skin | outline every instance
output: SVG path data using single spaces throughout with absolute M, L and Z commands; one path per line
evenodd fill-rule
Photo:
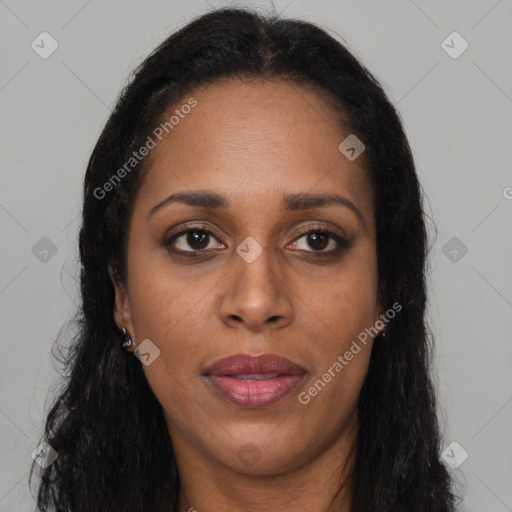
M 117 325 L 127 329 L 136 345 L 149 338 L 161 351 L 160 356 L 143 368 L 153 391 L 164 408 L 182 482 L 180 511 L 267 510 L 325 512 L 341 481 L 351 473 L 357 430 L 357 399 L 367 371 L 372 340 L 306 405 L 300 404 L 297 394 L 307 390 L 348 350 L 359 333 L 374 325 L 384 311 L 379 302 L 373 201 L 362 157 L 350 162 L 337 148 L 349 134 L 319 91 L 283 81 L 231 80 L 195 89 L 192 95 L 198 103 L 151 152 L 145 178 L 135 201 L 129 229 L 126 284 L 115 282 L 116 296 L 114 315 Z M 277 353 L 306 368 L 307 374 L 297 391 L 264 408 L 240 409 L 213 392 L 202 376 L 207 366 L 224 357 L 241 353 Z M 285 213 L 280 204 L 285 193 L 320 192 L 341 194 L 355 205 L 362 218 L 346 207 L 336 204 Z M 149 210 L 173 193 L 200 189 L 218 192 L 232 204 L 227 208 L 207 208 L 172 202 L 148 218 Z M 336 255 L 314 258 L 338 246 L 333 238 L 317 246 L 299 230 L 312 224 L 349 239 L 351 245 Z M 213 233 L 202 245 L 185 235 L 165 247 L 165 239 L 197 224 Z M 250 264 L 235 251 L 248 235 L 254 238 L 264 251 Z M 348 483 L 339 497 L 337 510 L 349 511 L 351 492 Z M 185 256 L 203 247 L 203 256 L 194 260 Z M 239 453 L 248 453 L 258 460 L 249 464 Z M 171 250 L 189 251 L 180 259 Z

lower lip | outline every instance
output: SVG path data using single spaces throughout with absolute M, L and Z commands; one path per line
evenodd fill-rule
M 232 403 L 240 407 L 249 408 L 259 408 L 267 406 L 276 402 L 296 389 L 304 378 L 304 375 L 284 375 L 269 379 L 261 380 L 246 381 L 227 376 L 208 375 L 207 378 L 211 384 L 213 389 L 223 397 Z

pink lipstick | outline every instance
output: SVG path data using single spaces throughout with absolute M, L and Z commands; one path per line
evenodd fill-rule
M 248 354 L 238 354 L 219 360 L 205 370 L 204 375 L 215 392 L 235 405 L 247 408 L 261 408 L 276 402 L 296 389 L 305 377 L 306 371 L 301 367 L 282 357 L 275 354 L 264 354 L 256 356 Z

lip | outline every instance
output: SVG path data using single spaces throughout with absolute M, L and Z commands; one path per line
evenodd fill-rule
M 249 354 L 238 354 L 220 360 L 208 367 L 203 374 L 213 390 L 225 399 L 240 407 L 247 408 L 259 408 L 267 406 L 276 402 L 288 395 L 299 386 L 306 374 L 305 369 L 287 359 L 276 354 L 264 354 L 256 356 Z

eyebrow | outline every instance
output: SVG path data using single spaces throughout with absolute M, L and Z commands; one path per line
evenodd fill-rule
M 290 212 L 322 207 L 332 205 L 337 205 L 345 207 L 351 210 L 358 218 L 364 226 L 364 217 L 358 208 L 348 199 L 340 195 L 333 193 L 311 193 L 304 192 L 300 193 L 293 193 L 285 195 L 282 202 L 282 209 L 286 212 Z M 147 215 L 147 220 L 159 210 L 168 206 L 173 203 L 181 203 L 191 206 L 214 209 L 228 209 L 231 205 L 228 199 L 218 193 L 208 190 L 198 190 L 174 193 L 170 195 L 151 208 Z

